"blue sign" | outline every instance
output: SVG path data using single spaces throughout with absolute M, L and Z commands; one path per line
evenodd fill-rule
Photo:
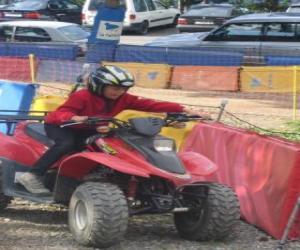
M 104 4 L 99 7 L 97 14 L 95 18 L 94 23 L 91 34 L 88 41 L 89 44 L 99 44 L 103 43 L 110 44 L 116 44 L 119 42 L 122 31 L 123 22 L 126 10 L 124 6 L 114 7 L 109 7 Z

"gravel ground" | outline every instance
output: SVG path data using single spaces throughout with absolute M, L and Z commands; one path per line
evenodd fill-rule
M 165 215 L 137 216 L 130 219 L 129 228 L 124 240 L 119 245 L 109 248 L 109 250 L 139 250 L 143 249 L 156 250 L 238 250 L 270 249 L 275 250 L 278 242 L 260 230 L 242 221 L 241 220 L 227 240 L 220 242 L 193 242 L 182 239 L 178 236 L 173 224 L 172 215 L 167 214 Z M 67 210 L 62 207 L 51 205 L 39 205 L 20 200 L 15 200 L 0 216 L 0 249 L 81 249 L 92 249 L 80 246 L 74 241 L 68 229 L 67 222 Z M 290 242 L 285 249 L 300 249 L 300 242 Z
M 90 249 L 78 245 L 72 237 L 68 229 L 67 220 L 67 210 L 62 207 L 50 205 L 40 205 L 20 200 L 16 200 L 5 210 L 0 215 L 0 249 Z M 161 250 L 239 250 L 269 249 L 275 250 L 278 242 L 260 230 L 242 221 L 238 225 L 227 240 L 222 242 L 192 242 L 181 239 L 176 232 L 172 219 L 172 215 L 156 216 L 140 216 L 131 218 L 130 221 L 128 232 L 120 245 L 115 246 L 109 249 L 136 250 L 144 249 Z M 236 98 L 230 100 L 228 107 L 229 111 L 242 114 L 242 117 L 249 117 L 257 124 L 267 127 L 281 126 L 283 120 L 289 119 L 285 115 L 291 113 L 291 110 L 282 108 L 276 105 L 276 101 L 254 100 L 245 100 Z M 179 102 L 192 105 L 207 105 L 218 106 L 222 97 L 207 97 L 203 95 L 185 91 L 171 90 L 157 90 L 134 88 L 132 92 L 146 97 Z M 290 242 L 285 249 L 300 249 L 300 242 Z

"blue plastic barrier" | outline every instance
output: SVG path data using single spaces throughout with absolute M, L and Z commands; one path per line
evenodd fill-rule
M 296 65 L 300 65 L 300 57 L 290 56 L 266 56 L 266 64 L 269 66 L 283 66 Z
M 167 49 L 162 47 L 139 46 L 133 45 L 119 45 L 116 51 L 115 57 L 115 61 L 118 62 L 131 62 L 150 63 L 167 63 Z
M 13 83 L 0 80 L 0 115 L 14 115 L 23 114 L 25 113 L 20 111 L 29 111 L 31 103 L 35 94 L 37 85 L 33 84 L 29 84 Z M 7 123 L 0 123 L 0 132 L 7 134 L 13 134 L 15 128 L 15 124 Z M 12 110 L 12 112 L 3 112 L 6 110 Z
M 88 44 L 88 49 L 86 55 L 86 62 L 91 63 L 99 63 L 102 61 L 114 61 L 115 59 L 115 57 L 116 45 L 112 44 L 90 44 L 89 46 Z
M 77 79 L 78 76 L 83 73 L 83 62 L 69 61 L 64 61 L 46 60 L 42 60 L 39 64 L 38 70 L 37 73 L 37 81 L 40 82 L 56 82 L 71 83 L 75 83 Z M 94 70 L 99 66 L 99 63 L 91 64 L 89 70 L 93 71 Z
M 174 65 L 188 65 L 211 66 L 241 66 L 243 59 L 243 53 L 235 52 L 211 51 L 207 51 L 203 48 L 184 49 L 182 48 L 168 48 L 167 57 L 167 64 Z
M 10 43 L 0 43 L 0 56 L 9 56 L 24 57 L 28 57 L 29 54 L 33 54 L 37 57 L 43 59 L 56 59 L 71 60 L 75 60 L 78 53 L 78 45 L 66 45 L 54 44 L 48 45 L 44 44 L 40 44 Z

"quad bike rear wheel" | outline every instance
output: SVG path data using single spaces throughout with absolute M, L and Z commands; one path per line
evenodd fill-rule
M 221 240 L 230 234 L 240 217 L 239 203 L 236 195 L 230 188 L 220 184 L 210 184 L 209 189 L 208 196 L 203 208 L 198 211 L 194 211 L 183 213 L 174 213 L 174 220 L 176 228 L 180 236 L 189 240 L 198 240 L 202 241 L 207 240 Z
M 1 164 L 0 165 L 0 211 L 6 208 L 10 202 L 11 201 L 11 197 L 5 196 L 3 192 L 3 175 L 2 171 L 3 171 Z
M 80 185 L 74 192 L 71 198 L 69 208 L 69 228 L 75 239 L 82 245 L 104 248 L 109 247 L 119 242 L 124 235 L 127 229 L 129 213 L 128 212 L 128 207 L 126 199 L 123 193 L 118 186 L 110 183 L 87 182 Z

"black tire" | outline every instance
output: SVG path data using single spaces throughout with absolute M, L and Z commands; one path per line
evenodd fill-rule
M 10 202 L 12 198 L 4 195 L 3 192 L 3 180 L 2 167 L 0 164 L 0 211 L 6 208 Z
M 71 232 L 78 243 L 87 246 L 106 248 L 118 243 L 123 237 L 127 229 L 129 215 L 127 202 L 125 197 L 121 190 L 117 186 L 110 183 L 106 183 L 86 182 L 79 186 L 74 192 L 71 198 L 69 208 L 69 227 Z
M 138 31 L 137 30 L 138 34 L 142 35 L 146 35 L 148 33 L 149 25 L 148 21 L 143 21 L 141 24 L 141 25 Z
M 207 200 L 203 210 L 197 214 L 191 212 L 183 213 L 174 213 L 174 220 L 176 228 L 180 236 L 189 240 L 197 240 L 201 241 L 208 240 L 221 240 L 230 234 L 240 218 L 240 212 L 238 199 L 234 192 L 228 187 L 218 184 L 211 184 Z
M 178 14 L 173 20 L 172 24 L 169 26 L 174 27 L 178 26 L 177 25 L 177 23 L 179 16 Z

